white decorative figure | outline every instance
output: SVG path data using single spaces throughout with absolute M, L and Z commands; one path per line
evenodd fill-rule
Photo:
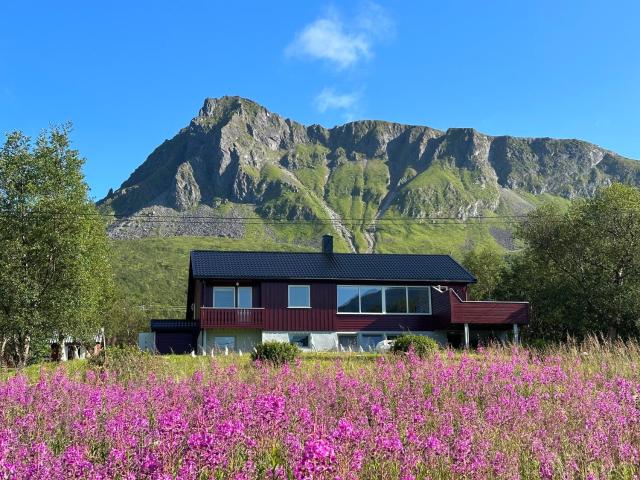
M 195 351 L 192 350 L 191 355 L 191 356 L 195 358 L 196 356 Z
M 352 353 L 353 352 L 351 344 L 350 346 L 349 344 L 348 349 L 349 353 Z
M 369 352 L 372 352 L 373 350 L 371 345 L 368 345 L 368 348 Z
M 213 347 L 210 352 L 212 358 L 213 356 L 214 358 L 214 353 L 215 349 Z
M 364 350 L 361 344 L 359 347 L 359 351 L 360 353 L 364 353 Z
M 243 355 L 243 353 L 241 349 L 238 349 L 238 355 L 241 356 Z
M 225 345 L 225 353 L 223 354 L 228 355 L 229 353 L 229 351 L 228 346 Z

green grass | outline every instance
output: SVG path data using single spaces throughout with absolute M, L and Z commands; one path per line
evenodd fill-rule
M 557 206 L 564 210 L 568 208 L 571 202 L 567 199 L 559 196 L 546 193 L 536 194 L 538 195 L 527 192 L 518 190 L 517 193 L 523 198 L 532 204 L 536 207 L 546 204 L 552 204 Z
M 395 212 L 388 212 L 384 217 L 385 221 L 380 223 L 376 231 L 376 253 L 436 253 L 449 254 L 460 260 L 467 250 L 474 248 L 490 248 L 502 251 L 503 249 L 489 233 L 489 223 L 455 223 L 445 224 L 438 222 L 430 224 L 425 221 L 417 222 L 406 222 Z
M 383 159 L 373 159 L 366 161 L 361 157 L 354 161 L 341 159 L 339 165 L 333 169 L 327 185 L 326 201 L 344 220 L 345 225 L 353 232 L 356 248 L 360 251 L 367 249 L 367 243 L 362 232 L 375 216 L 382 201 L 388 191 L 389 175 L 389 170 Z
M 303 184 L 321 198 L 323 197 L 326 180 L 329 172 L 327 165 L 327 156 L 330 151 L 328 148 L 318 144 L 297 144 L 295 147 L 295 152 L 289 162 L 289 168 Z
M 189 252 L 196 249 L 239 250 L 306 251 L 312 248 L 292 243 L 271 241 L 249 232 L 248 238 L 235 239 L 208 237 L 190 237 L 150 238 L 112 241 L 113 264 L 117 283 L 123 290 L 133 305 L 161 305 L 180 306 L 185 304 L 189 258 Z M 172 317 L 175 313 L 154 307 L 149 316 Z
M 132 370 L 128 373 L 132 375 L 141 372 L 153 371 L 155 375 L 165 378 L 181 379 L 190 377 L 196 372 L 205 370 L 214 362 L 221 367 L 228 367 L 233 365 L 241 369 L 253 368 L 250 355 L 229 354 L 231 355 L 204 356 L 178 355 L 144 355 L 134 360 L 126 359 L 127 362 L 139 363 L 139 365 L 117 365 L 118 369 Z M 30 382 L 36 382 L 44 375 L 49 375 L 60 369 L 70 377 L 83 377 L 88 370 L 96 368 L 87 360 L 72 360 L 65 362 L 44 362 L 31 365 L 21 370 L 14 369 L 0 370 L 0 383 L 19 373 L 25 375 Z M 339 361 L 344 371 L 354 371 L 373 362 L 382 355 L 375 353 L 352 353 L 318 352 L 316 353 L 304 353 L 300 356 L 300 360 L 305 367 L 316 369 L 323 368 L 334 364 Z

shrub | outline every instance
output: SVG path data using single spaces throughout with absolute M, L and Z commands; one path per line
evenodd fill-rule
M 292 362 L 297 358 L 301 351 L 297 346 L 287 343 L 275 341 L 268 341 L 257 345 L 255 350 L 251 356 L 252 360 L 266 361 L 275 365 L 281 365 Z
M 411 350 L 418 356 L 423 357 L 437 350 L 438 348 L 438 343 L 432 338 L 425 336 L 410 334 L 400 336 L 396 339 L 391 349 L 392 353 L 405 353 Z

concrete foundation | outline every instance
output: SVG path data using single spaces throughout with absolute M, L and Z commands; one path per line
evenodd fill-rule
M 262 341 L 261 333 L 259 330 L 241 329 L 207 329 L 198 336 L 198 342 L 200 353 L 202 353 L 202 347 L 208 355 L 212 350 L 220 352 L 224 351 L 226 346 L 229 352 L 234 352 L 241 351 L 244 353 L 250 353 L 256 345 Z
M 305 351 L 338 351 L 341 337 L 348 339 L 354 339 L 352 349 L 361 347 L 365 352 L 375 348 L 377 343 L 388 338 L 395 338 L 407 332 L 378 332 L 372 331 L 350 332 L 284 332 L 262 331 L 262 341 L 276 341 L 290 343 L 308 335 L 307 346 L 301 347 Z M 427 336 L 434 339 L 442 346 L 446 346 L 446 332 L 436 331 L 426 331 L 424 332 L 412 332 L 412 334 Z M 345 341 L 343 338 L 343 345 Z

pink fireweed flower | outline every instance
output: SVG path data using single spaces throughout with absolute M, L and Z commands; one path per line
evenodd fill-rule
M 297 464 L 295 470 L 296 479 L 309 479 L 318 478 L 322 473 L 332 471 L 336 458 L 335 446 L 327 440 L 323 439 L 310 439 L 305 444 L 302 458 Z

